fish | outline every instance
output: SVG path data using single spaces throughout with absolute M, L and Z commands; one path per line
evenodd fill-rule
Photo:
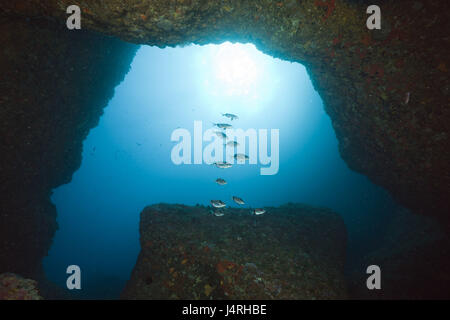
M 234 157 L 237 160 L 247 160 L 250 158 L 247 155 L 238 153 L 239 154 L 235 154 Z
M 213 125 L 221 129 L 225 129 L 232 128 L 232 125 L 223 123 L 213 123 Z
M 226 146 L 235 147 L 239 146 L 239 143 L 235 141 L 228 141 L 226 144 Z
M 240 205 L 244 205 L 245 204 L 244 200 L 236 196 L 233 196 L 232 198 L 236 203 Z
M 407 92 L 406 94 L 405 101 L 405 105 L 409 103 L 410 97 L 410 92 Z
M 210 210 L 210 213 L 218 217 L 223 216 L 224 216 L 224 213 L 220 211 L 214 210 Z
M 220 185 L 226 185 L 227 183 L 224 179 L 220 178 L 217 178 L 215 182 Z
M 210 202 L 213 207 L 218 208 L 222 208 L 226 206 L 226 205 L 223 201 L 219 200 L 211 200 Z
M 261 208 L 257 208 L 253 210 L 252 209 L 252 213 L 255 215 L 261 215 L 267 212 L 266 211 L 266 210 Z
M 232 167 L 232 164 L 225 162 L 216 162 L 214 163 L 213 163 L 216 167 L 224 169 Z
M 215 131 L 215 133 L 219 138 L 226 139 L 227 137 L 228 136 L 224 133 L 220 131 Z
M 240 118 L 236 115 L 230 113 L 226 113 L 221 115 L 224 116 L 228 118 L 232 121 L 236 119 L 236 120 Z

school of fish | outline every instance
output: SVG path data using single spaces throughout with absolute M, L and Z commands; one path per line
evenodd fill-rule
M 224 211 L 223 211 L 226 206 L 225 202 L 221 200 L 211 200 L 210 202 L 213 209 L 209 212 L 217 217 L 224 216 Z M 227 147 L 236 147 L 240 144 L 236 141 L 226 141 L 228 138 L 224 132 L 220 131 L 215 131 L 216 135 L 224 140 L 224 145 Z M 212 164 L 219 168 L 224 169 L 231 168 L 233 164 L 226 162 L 216 162 Z M 223 130 L 227 129 L 232 128 L 232 124 L 222 123 L 213 123 L 213 126 Z M 233 157 L 237 160 L 244 161 L 249 160 L 248 155 L 240 153 L 236 153 Z M 250 213 L 256 216 L 266 213 L 266 210 L 262 208 L 257 208 L 255 209 L 251 209 Z M 239 205 L 246 205 L 245 201 L 241 198 L 237 196 L 232 196 L 232 200 Z M 225 113 L 221 115 L 228 118 L 232 121 L 239 119 L 239 116 L 229 113 Z M 215 181 L 217 184 L 223 186 L 227 184 L 227 181 L 222 178 L 217 178 Z

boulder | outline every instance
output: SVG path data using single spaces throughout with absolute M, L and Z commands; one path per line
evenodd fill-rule
M 343 221 L 339 215 L 327 209 L 292 204 L 274 208 L 265 208 L 267 213 L 256 216 L 250 213 L 250 209 L 225 208 L 223 216 L 215 216 L 209 207 L 159 204 L 145 208 L 141 214 L 140 229 L 141 250 L 135 267 L 122 295 L 123 299 L 343 299 L 347 297 L 343 274 L 346 243 L 346 231 Z

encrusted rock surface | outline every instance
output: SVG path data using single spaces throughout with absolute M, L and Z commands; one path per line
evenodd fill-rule
M 292 204 L 274 208 L 266 208 L 268 213 L 258 216 L 250 214 L 250 209 L 224 209 L 225 215 L 218 217 L 212 214 L 209 207 L 160 204 L 146 207 L 141 214 L 140 231 L 141 251 L 131 277 L 123 293 L 122 298 L 129 299 L 345 299 L 347 295 L 343 275 L 346 241 L 346 229 L 340 216 L 328 209 L 319 209 L 302 205 Z
M 40 270 L 39 265 L 51 245 L 53 235 L 57 228 L 55 207 L 50 201 L 51 189 L 70 181 L 72 174 L 81 164 L 82 143 L 91 128 L 96 126 L 105 106 L 114 93 L 115 86 L 121 81 L 128 70 L 137 47 L 112 38 L 85 31 L 74 33 L 51 21 L 39 18 L 27 19 L 21 17 L 0 15 L 0 108 L 0 272 L 14 272 L 31 278 Z
M 39 294 L 36 281 L 29 279 L 25 279 L 18 275 L 11 273 L 4 273 L 0 275 L 0 300 L 41 300 L 42 298 Z

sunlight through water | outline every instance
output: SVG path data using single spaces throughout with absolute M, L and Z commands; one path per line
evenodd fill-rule
M 269 57 L 258 51 L 253 44 L 245 44 L 225 42 L 219 45 L 208 45 L 202 50 L 200 76 L 203 80 L 202 85 L 205 95 L 209 95 L 213 99 L 225 99 L 230 102 L 238 100 L 245 102 L 246 106 L 254 111 L 261 110 L 261 105 L 265 102 L 270 101 L 273 92 L 280 80 L 277 76 L 277 72 L 269 68 L 273 64 Z

